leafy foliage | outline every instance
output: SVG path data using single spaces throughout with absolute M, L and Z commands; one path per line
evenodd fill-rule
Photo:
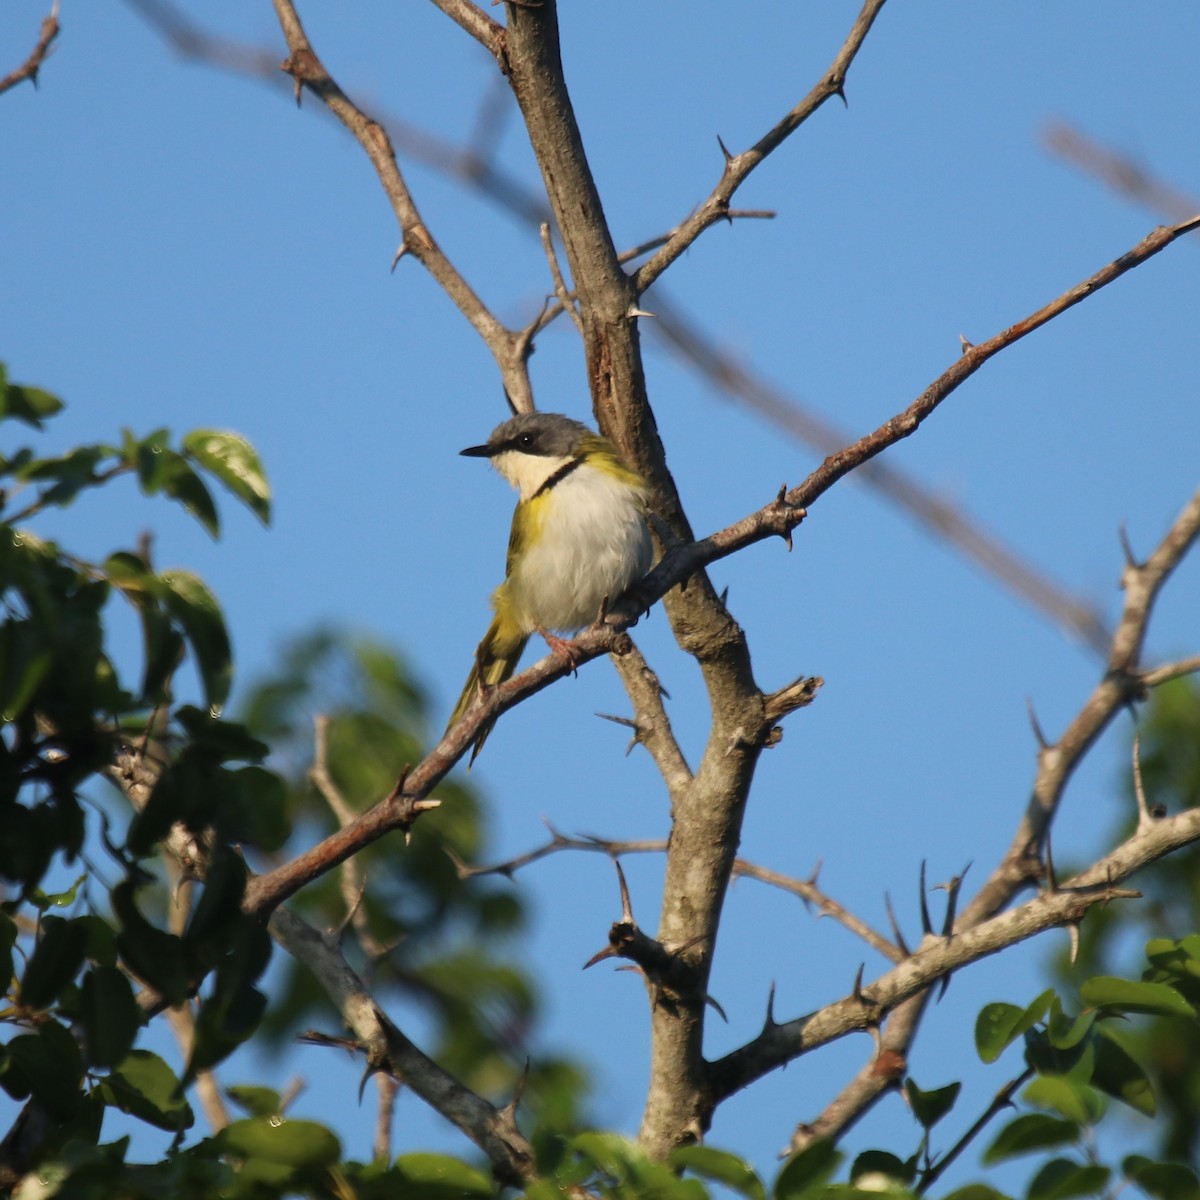
M 219 606 L 201 579 L 186 570 L 157 571 L 145 547 L 115 551 L 102 562 L 89 561 L 36 534 L 29 522 L 124 474 L 136 477 L 144 493 L 175 499 L 215 536 L 220 522 L 205 474 L 266 521 L 270 491 L 254 451 L 236 435 L 192 434 L 177 451 L 161 429 L 141 439 L 126 430 L 119 444 L 85 445 L 54 456 L 24 445 L 0 459 L 0 600 L 0 875 L 7 889 L 0 910 L 0 944 L 9 1003 L 0 1016 L 11 1032 L 0 1053 L 0 1087 L 25 1109 L 0 1158 L 0 1182 L 5 1188 L 36 1164 L 53 1180 L 92 1180 L 80 1194 L 101 1194 L 123 1171 L 124 1145 L 97 1145 L 104 1111 L 112 1109 L 178 1137 L 195 1122 L 183 1088 L 196 1073 L 222 1060 L 255 1031 L 266 1002 L 257 985 L 271 956 L 266 929 L 241 912 L 247 870 L 234 845 L 274 849 L 288 833 L 282 782 L 260 765 L 268 747 L 218 715 L 233 681 L 229 640 Z M 171 930 L 151 866 L 164 838 L 189 835 L 204 854 L 191 867 L 204 878 L 185 928 Z M 136 1046 L 147 1018 L 160 1004 L 194 1004 L 195 1037 L 183 1077 L 157 1054 Z M 0 366 L 0 422 L 19 423 L 40 434 L 63 402 L 41 389 L 11 383 Z M 117 667 L 106 651 L 106 627 L 112 604 L 129 604 L 141 624 L 145 657 L 137 679 Z M 188 655 L 196 667 L 205 707 L 174 703 L 176 673 Z M 106 779 L 130 805 L 94 793 Z M 74 883 L 52 893 L 43 885 L 65 874 Z M 161 1178 L 179 1177 L 178 1165 L 162 1164 Z M 211 1161 L 196 1177 L 212 1181 Z

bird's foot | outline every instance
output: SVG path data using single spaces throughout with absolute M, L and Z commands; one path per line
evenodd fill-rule
M 572 640 L 561 638 L 543 629 L 537 630 L 545 641 L 552 653 L 565 658 L 573 674 L 577 674 L 578 661 L 576 657 Z

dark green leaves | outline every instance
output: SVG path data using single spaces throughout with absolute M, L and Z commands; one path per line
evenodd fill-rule
M 220 709 L 228 695 L 232 677 L 232 653 L 223 617 L 215 597 L 196 574 L 182 570 L 172 570 L 159 576 L 163 591 L 162 596 L 166 609 L 179 624 L 194 653 L 209 708 Z
M 178 1077 L 159 1056 L 147 1050 L 133 1050 L 101 1083 L 100 1090 L 106 1103 L 161 1129 L 172 1131 L 190 1128 L 194 1120 L 191 1107 L 183 1096 Z
M 927 1091 L 920 1089 L 910 1077 L 904 1084 L 905 1092 L 914 1116 L 924 1128 L 929 1129 L 950 1111 L 961 1090 L 961 1083 L 955 1082 L 938 1089 Z
M 48 392 L 38 388 L 8 382 L 5 366 L 0 362 L 0 421 L 10 418 L 18 420 L 36 429 L 43 429 L 43 421 L 59 412 L 63 407 L 62 401 Z

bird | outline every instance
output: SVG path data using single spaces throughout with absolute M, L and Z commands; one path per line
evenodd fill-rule
M 490 597 L 494 617 L 476 651 L 475 662 L 447 726 L 448 732 L 464 714 L 478 691 L 503 683 L 512 675 L 531 634 L 540 633 L 554 651 L 570 656 L 556 632 L 571 635 L 598 618 L 608 601 L 616 600 L 650 569 L 653 547 L 646 519 L 648 488 L 642 477 L 625 462 L 611 442 L 580 422 L 555 412 L 520 412 L 494 429 L 486 443 L 461 450 L 462 456 L 484 458 L 520 493 L 512 520 L 504 580 Z M 474 762 L 495 723 L 481 725 L 469 761 Z

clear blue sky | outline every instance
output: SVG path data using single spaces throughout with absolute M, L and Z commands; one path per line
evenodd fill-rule
M 494 472 L 457 456 L 505 415 L 491 358 L 414 261 L 388 271 L 400 235 L 361 150 L 308 99 L 298 113 L 288 93 L 180 61 L 125 5 L 64 2 L 62 36 L 40 82 L 0 97 L 0 352 L 14 378 L 53 389 L 69 402 L 51 444 L 113 437 L 117 429 L 232 427 L 258 445 L 276 490 L 271 530 L 229 506 L 221 543 L 128 485 L 45 527 L 98 554 L 155 528 L 157 562 L 196 568 L 224 601 L 243 681 L 268 671 L 285 638 L 321 620 L 371 632 L 401 647 L 433 695 L 438 729 L 464 678 L 502 567 L 512 497 Z M 899 411 L 956 358 L 959 334 L 980 342 L 1126 251 L 1160 221 L 1084 179 L 1041 147 L 1045 123 L 1061 117 L 1200 194 L 1196 75 L 1200 11 L 1193 3 L 930 1 L 886 8 L 849 78 L 849 109 L 830 103 L 739 193 L 738 206 L 776 209 L 777 220 L 712 228 L 663 282 L 724 348 L 855 434 Z M 971 861 L 978 882 L 1008 843 L 1035 769 L 1026 697 L 1054 737 L 1098 678 L 1096 658 L 861 486 L 849 482 L 815 505 L 790 555 L 775 541 L 715 567 L 768 689 L 810 672 L 828 681 L 815 706 L 789 720 L 782 746 L 764 756 L 742 843 L 746 858 L 803 876 L 821 859 L 826 888 L 879 924 L 887 888 L 912 934 L 920 858 L 939 881 Z M 1179 244 L 983 368 L 919 433 L 888 454 L 1111 616 L 1118 606 L 1119 526 L 1146 552 L 1196 485 L 1200 428 L 1196 347 L 1200 276 L 1196 245 Z M 721 169 L 717 135 L 735 152 L 758 138 L 825 70 L 858 8 L 854 3 L 563 4 L 564 58 L 586 143 L 619 247 L 667 231 L 707 195 Z M 647 758 L 592 713 L 628 710 L 610 666 L 600 661 L 502 720 L 475 771 L 495 818 L 495 854 L 517 853 L 543 838 L 543 814 L 565 830 L 635 838 L 666 834 L 664 793 Z M 620 911 L 611 867 L 599 857 L 548 860 L 519 877 L 538 909 L 532 952 L 548 991 L 547 1045 L 585 1047 L 597 1069 L 600 1120 L 632 1132 L 641 1112 L 646 1021 L 644 991 L 632 975 L 580 969 Z M 462 143 L 496 87 L 492 62 L 431 6 L 312 2 L 301 4 L 312 42 L 337 80 L 364 104 Z M 699 533 L 729 524 L 804 476 L 820 457 L 714 393 L 646 335 L 648 384 L 675 478 Z M 772 979 L 780 1017 L 801 1014 L 845 992 L 866 952 L 832 922 L 811 920 L 797 902 L 745 880 L 732 889 L 711 988 L 731 1020 L 710 1026 L 708 1053 L 719 1055 L 757 1032 Z M 502 320 L 525 323 L 552 287 L 536 236 L 427 169 L 407 171 L 428 226 Z M 769 1174 L 796 1121 L 812 1118 L 872 1047 L 863 1036 L 779 1073 L 719 1111 L 711 1141 L 749 1155 Z M 1050 938 L 957 977 L 911 1060 L 924 1087 L 958 1078 L 981 1003 L 1032 998 Z M 1070 787 L 1055 845 L 1062 862 L 1097 850 L 1112 819 L 1129 726 L 1121 723 Z M 358 1074 L 319 1050 L 299 1050 L 292 1065 L 313 1084 L 295 1111 L 332 1121 L 354 1157 L 369 1154 L 370 1112 L 353 1107 Z M 694 757 L 705 733 L 703 690 L 657 611 L 637 636 L 670 692 L 679 736 Z M 588 416 L 577 338 L 563 322 L 540 339 L 532 370 L 540 407 Z M 1189 563 L 1170 586 L 1148 640 L 1149 662 L 1198 649 L 1200 564 Z M 285 55 L 268 3 L 195 4 L 212 29 Z M 11 0 L 0 31 L 0 67 L 16 65 L 32 46 L 44 4 Z M 895 1099 L 866 1121 L 851 1144 L 916 1145 L 916 1127 Z M 637 918 L 653 928 L 661 862 L 627 862 Z M 402 1097 L 397 1147 L 455 1142 Z M 508 169 L 532 181 L 531 156 L 511 111 L 499 150 Z M 1008 1075 L 975 1073 L 964 1112 L 974 1113 Z

